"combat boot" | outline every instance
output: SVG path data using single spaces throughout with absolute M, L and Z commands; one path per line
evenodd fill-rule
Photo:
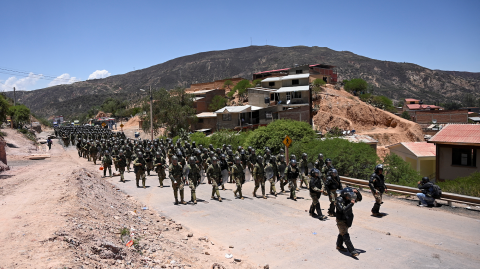
M 350 239 L 350 237 L 348 233 L 344 235 L 343 236 L 343 241 L 344 241 L 346 246 L 352 257 L 355 257 L 359 255 L 357 251 L 355 249 Z
M 218 197 L 218 201 L 221 202 L 222 202 L 222 198 L 220 197 Z
M 178 199 L 175 199 L 175 203 L 173 204 L 178 205 L 179 201 L 178 203 Z
M 343 245 L 343 236 L 339 234 L 338 233 L 336 245 L 336 249 L 343 252 L 347 251 L 347 250 Z
M 315 208 L 313 204 L 310 206 L 309 212 L 309 216 L 313 217 L 317 215 L 315 214 L 314 213 Z

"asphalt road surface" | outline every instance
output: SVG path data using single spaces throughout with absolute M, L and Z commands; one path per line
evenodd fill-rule
M 245 200 L 235 199 L 233 193 L 235 184 L 226 184 L 227 191 L 220 191 L 223 202 L 211 199 L 211 185 L 201 184 L 197 189 L 197 206 L 190 202 L 186 205 L 175 205 L 170 180 L 166 179 L 164 188 L 159 187 L 158 178 L 154 172 L 147 179 L 146 189 L 136 187 L 134 173 L 126 173 L 126 183 L 119 182 L 119 177 L 105 178 L 124 192 L 132 196 L 146 206 L 174 219 L 192 231 L 195 237 L 206 236 L 216 244 L 225 245 L 225 253 L 231 253 L 236 258 L 245 259 L 260 265 L 269 264 L 271 268 L 326 268 L 351 266 L 357 268 L 480 268 L 480 214 L 474 213 L 470 216 L 460 215 L 437 208 L 421 208 L 399 199 L 386 197 L 380 211 L 386 214 L 381 218 L 372 217 L 370 212 L 374 199 L 369 192 L 362 192 L 364 199 L 353 207 L 355 216 L 352 227 L 349 231 L 353 244 L 360 254 L 356 259 L 334 249 L 338 231 L 334 217 L 323 221 L 310 217 L 307 212 L 311 203 L 307 189 L 302 189 L 297 195 L 298 201 L 289 200 L 289 191 L 276 197 L 269 195 L 267 200 L 260 198 L 261 190 L 257 191 L 258 198 L 252 197 L 254 182 L 247 182 L 243 187 Z M 325 215 L 329 203 L 327 197 L 322 196 L 320 202 Z M 190 201 L 190 189 L 185 186 L 185 200 Z M 83 159 L 78 159 L 87 167 L 94 166 Z M 78 157 L 73 149 L 69 151 L 74 157 Z M 265 190 L 269 191 L 269 182 Z

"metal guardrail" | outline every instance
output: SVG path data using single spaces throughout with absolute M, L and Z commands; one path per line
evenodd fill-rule
M 439 199 L 442 200 L 447 201 L 450 206 L 452 202 L 465 204 L 477 206 L 480 205 L 480 198 L 476 197 L 461 195 L 452 193 L 442 192 L 442 197 Z M 392 184 L 386 184 L 388 190 L 393 192 L 411 195 L 416 195 L 414 194 L 419 193 L 419 189 L 410 187 Z M 341 182 L 352 185 L 357 185 L 357 186 L 369 188 L 367 180 L 363 180 L 359 179 L 340 176 Z

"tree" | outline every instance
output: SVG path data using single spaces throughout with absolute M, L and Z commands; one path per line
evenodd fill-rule
M 384 168 L 385 181 L 389 183 L 415 187 L 417 186 L 417 182 L 421 179 L 420 173 L 413 169 L 410 164 L 402 159 L 402 158 L 395 154 L 389 154 L 384 158 L 385 170 Z
M 345 86 L 344 85 L 345 90 L 350 91 L 358 91 L 362 92 L 366 91 L 368 87 L 368 83 L 365 80 L 358 78 L 350 80 L 351 81 L 345 80 L 343 81 Z
M 27 122 L 29 121 L 30 113 L 30 109 L 29 109 L 24 105 L 18 105 L 14 106 L 9 107 L 9 114 L 15 126 L 21 126 Z
M 240 98 L 244 99 L 246 93 L 248 93 L 247 90 L 249 88 L 254 87 L 250 84 L 249 80 L 243 79 L 245 80 L 242 80 L 236 84 L 232 91 L 238 91 Z
M 230 80 L 226 80 L 224 83 L 223 87 L 226 88 L 228 88 L 230 91 L 230 88 L 233 84 L 234 83 Z
M 312 90 L 315 94 L 315 98 L 317 98 L 318 94 L 322 91 L 322 85 L 323 87 L 326 83 L 323 79 L 317 78 L 312 83 Z
M 162 88 L 153 92 L 153 127 L 155 136 L 159 134 L 159 128 L 164 127 L 171 135 L 173 137 L 180 133 L 180 129 L 188 130 L 191 121 L 195 121 L 196 110 L 193 108 L 194 96 L 185 92 L 185 88 L 175 88 L 174 90 L 168 91 Z M 142 118 L 143 121 L 142 128 L 145 132 L 150 132 L 150 113 L 146 113 Z M 149 97 L 145 98 L 142 109 L 149 112 L 150 108 L 150 104 Z
M 253 80 L 252 85 L 253 87 L 257 87 L 257 85 L 260 85 L 262 80 L 260 79 L 255 79 L 257 80 Z
M 211 104 L 209 106 L 209 110 L 214 111 L 215 111 L 222 108 L 226 105 L 227 99 L 219 95 L 216 95 L 212 100 Z
M 401 115 L 402 118 L 409 120 L 411 120 L 410 113 L 409 115 L 408 111 L 403 111 Z
M 0 121 L 3 122 L 6 120 L 6 117 L 9 113 L 10 104 L 9 103 L 6 99 L 3 94 L 0 94 Z

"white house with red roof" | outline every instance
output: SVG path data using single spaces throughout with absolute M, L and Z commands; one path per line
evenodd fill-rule
M 436 178 L 441 181 L 446 180 L 452 180 L 461 177 L 469 176 L 471 174 L 475 172 L 480 172 L 480 124 L 448 124 L 427 142 L 432 143 L 436 146 Z

